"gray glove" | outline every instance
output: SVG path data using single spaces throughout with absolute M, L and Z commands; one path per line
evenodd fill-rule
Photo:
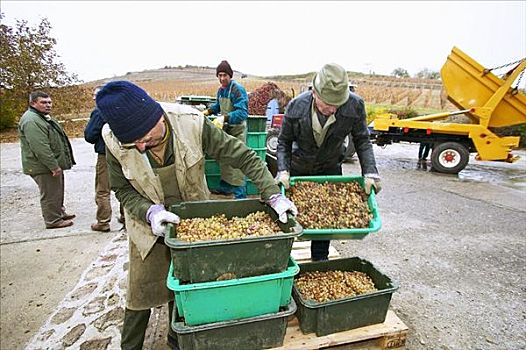
M 155 204 L 150 206 L 146 214 L 146 221 L 151 224 L 152 231 L 155 236 L 165 237 L 165 231 L 167 227 L 166 223 L 170 223 L 177 224 L 180 222 L 180 218 L 175 214 L 170 212 L 165 209 L 164 205 L 160 204 Z
M 376 194 L 380 192 L 381 188 L 382 188 L 380 178 L 378 174 L 365 174 L 364 177 L 364 187 L 366 194 L 370 195 L 372 189 L 373 187 Z
M 266 203 L 274 210 L 275 210 L 278 215 L 279 219 L 282 223 L 287 223 L 288 219 L 287 216 L 287 212 L 291 212 L 295 216 L 299 213 L 294 203 L 287 198 L 283 194 L 278 193 L 273 195 L 268 199 Z
M 290 185 L 290 174 L 289 172 L 285 170 L 286 171 L 281 171 L 277 172 L 275 179 L 275 183 L 278 185 L 281 183 L 284 187 L 285 189 L 289 189 Z

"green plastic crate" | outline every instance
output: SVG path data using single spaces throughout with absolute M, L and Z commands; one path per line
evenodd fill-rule
M 321 336 L 365 326 L 384 322 L 392 295 L 398 288 L 398 284 L 379 271 L 369 262 L 357 257 L 299 264 L 301 272 L 314 271 L 329 271 L 333 270 L 350 271 L 360 271 L 366 273 L 374 282 L 377 292 L 321 303 L 303 299 L 294 285 L 293 289 L 293 296 L 298 308 L 296 313 L 301 331 L 305 334 L 315 332 L 317 336 Z
M 247 126 L 248 132 L 264 132 L 266 129 L 266 124 L 267 120 L 266 116 L 263 116 L 249 115 L 247 119 Z
M 255 151 L 258 157 L 263 161 L 267 160 L 266 159 L 266 147 L 261 147 L 263 148 L 250 148 Z M 209 167 L 211 163 L 209 164 L 208 162 L 214 162 L 216 163 L 218 168 L 219 168 L 219 165 L 216 160 L 212 158 L 205 154 L 205 173 L 207 173 L 207 164 Z
M 378 206 L 375 197 L 374 189 L 369 196 L 368 201 L 368 206 L 372 213 L 372 217 L 368 228 L 355 228 L 333 229 L 312 229 L 304 228 L 304 232 L 302 236 L 302 240 L 330 240 L 334 239 L 339 240 L 358 239 L 362 239 L 370 233 L 377 232 L 381 227 L 381 219 L 379 213 Z M 323 183 L 326 182 L 358 182 L 363 189 L 364 185 L 364 178 L 361 176 L 294 176 L 290 178 L 290 186 L 293 186 L 297 183 L 303 181 Z M 282 186 L 282 193 L 286 194 L 285 190 Z
M 287 224 L 279 223 L 276 212 L 258 199 L 240 199 L 236 200 L 220 200 L 185 202 L 170 207 L 170 211 L 174 212 L 182 219 L 199 217 L 205 218 L 224 213 L 228 219 L 234 216 L 242 217 L 257 211 L 267 212 L 278 224 L 283 232 L 271 236 L 251 237 L 228 240 L 218 240 L 195 242 L 191 243 L 176 239 L 176 226 L 169 224 L 170 229 L 165 239 L 165 244 L 170 247 L 174 274 L 182 283 L 193 283 L 214 281 L 228 275 L 237 278 L 248 277 L 281 272 L 286 269 L 294 239 L 302 234 L 303 229 L 295 220 L 293 216 L 289 215 Z
M 246 187 L 247 195 L 258 195 L 259 193 L 259 191 L 255 185 L 251 180 L 247 179 L 246 180 Z
M 220 322 L 196 326 L 188 326 L 180 319 L 174 317 L 171 325 L 172 329 L 176 334 L 176 342 L 177 349 L 183 350 L 219 350 L 232 349 L 255 350 L 279 347 L 283 345 L 285 335 L 289 316 L 293 315 L 296 311 L 296 303 L 291 299 L 289 305 L 279 312 L 238 320 Z
M 267 134 L 264 130 L 263 132 L 248 132 L 247 135 L 247 145 L 251 148 L 266 148 L 266 138 Z
M 220 167 L 216 160 L 210 159 L 206 159 L 205 162 L 205 175 L 211 174 L 212 175 L 216 174 L 220 174 Z
M 290 302 L 294 276 L 299 272 L 299 267 L 291 256 L 286 271 L 277 273 L 237 279 L 189 284 L 181 284 L 179 280 L 173 277 L 173 266 L 171 265 L 167 280 L 167 287 L 175 292 L 176 307 L 178 316 L 183 317 L 186 325 L 194 326 L 204 324 L 252 317 L 270 313 L 278 312 L 280 307 L 286 307 Z

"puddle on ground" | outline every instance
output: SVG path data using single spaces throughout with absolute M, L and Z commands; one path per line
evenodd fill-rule
M 512 168 L 507 167 L 508 163 L 503 163 L 502 167 L 498 166 L 490 165 L 487 163 L 483 165 L 479 164 L 473 164 L 469 163 L 458 175 L 453 175 L 434 173 L 431 175 L 439 175 L 456 177 L 461 181 L 485 182 L 488 183 L 496 184 L 519 190 L 526 190 L 526 169 L 521 169 L 516 167 Z M 384 168 L 395 167 L 406 169 L 413 169 L 416 171 L 422 171 L 421 169 L 417 169 L 417 161 L 413 159 L 382 158 L 384 159 L 377 159 L 378 165 Z M 427 171 L 430 171 L 431 167 L 429 164 Z
M 457 175 L 461 181 L 468 181 L 485 182 L 497 184 L 516 189 L 526 190 L 526 170 L 518 169 L 513 169 L 496 167 L 475 165 L 469 165 Z

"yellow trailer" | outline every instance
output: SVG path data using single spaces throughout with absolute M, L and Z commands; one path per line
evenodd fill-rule
M 454 47 L 441 70 L 442 81 L 449 100 L 460 110 L 449 113 L 441 113 L 405 119 L 400 119 L 387 115 L 376 117 L 371 136 L 379 146 L 401 141 L 431 143 L 433 147 L 431 158 L 433 168 L 440 172 L 457 174 L 468 164 L 470 152 L 478 152 L 477 158 L 483 160 L 496 160 L 513 161 L 517 158 L 511 154 L 511 149 L 519 145 L 519 137 L 499 137 L 488 128 L 510 126 L 526 123 L 526 95 L 518 90 L 518 85 L 512 88 L 512 85 L 517 78 L 521 79 L 526 67 L 526 58 L 512 63 L 513 67 L 500 79 L 459 49 Z M 472 122 L 471 124 L 443 122 L 447 117 L 462 114 L 469 116 Z

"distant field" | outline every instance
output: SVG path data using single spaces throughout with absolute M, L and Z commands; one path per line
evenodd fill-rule
M 351 72 L 350 80 L 357 85 L 356 91 L 367 103 L 376 104 L 387 104 L 397 106 L 443 110 L 455 109 L 447 100 L 440 81 L 434 80 L 427 80 L 411 78 L 405 79 L 383 76 L 372 76 L 362 75 L 354 76 Z M 151 94 L 155 99 L 168 102 L 175 101 L 178 96 L 185 95 L 198 95 L 215 96 L 218 86 L 218 82 L 215 76 L 215 69 L 207 67 L 189 67 L 187 68 L 170 68 L 131 73 L 121 77 L 116 77 L 111 80 L 124 79 L 135 82 Z M 268 81 L 273 81 L 287 94 L 291 97 L 296 96 L 306 89 L 312 78 L 313 72 L 297 76 L 284 76 L 264 78 L 249 75 L 245 78 L 241 78 L 242 73 L 234 72 L 234 78 L 244 85 L 248 92 L 253 91 Z
M 219 85 L 218 81 L 215 75 L 215 68 L 205 67 L 169 67 L 167 68 L 128 73 L 122 76 L 86 83 L 81 86 L 82 94 L 66 94 L 62 96 L 54 95 L 54 115 L 60 120 L 64 121 L 67 134 L 74 137 L 83 137 L 83 131 L 87 120 L 94 107 L 94 102 L 91 95 L 94 87 L 113 80 L 129 80 L 141 86 L 156 100 L 167 102 L 173 102 L 181 95 L 194 95 L 215 96 Z M 391 107 L 398 108 L 410 108 L 421 114 L 425 114 L 442 110 L 455 110 L 454 106 L 447 101 L 440 82 L 435 80 L 421 80 L 412 78 L 400 79 L 384 76 L 370 76 L 350 73 L 350 79 L 356 86 L 356 93 L 363 97 L 368 107 L 379 105 L 384 109 Z M 292 76 L 266 77 L 266 78 L 249 75 L 242 78 L 243 74 L 236 71 L 233 76 L 246 88 L 247 92 L 253 91 L 270 81 L 276 83 L 281 90 L 290 97 L 295 97 L 308 88 L 314 74 L 313 72 Z M 0 136 L 0 142 L 12 141 L 17 139 L 15 129 L 4 132 Z

